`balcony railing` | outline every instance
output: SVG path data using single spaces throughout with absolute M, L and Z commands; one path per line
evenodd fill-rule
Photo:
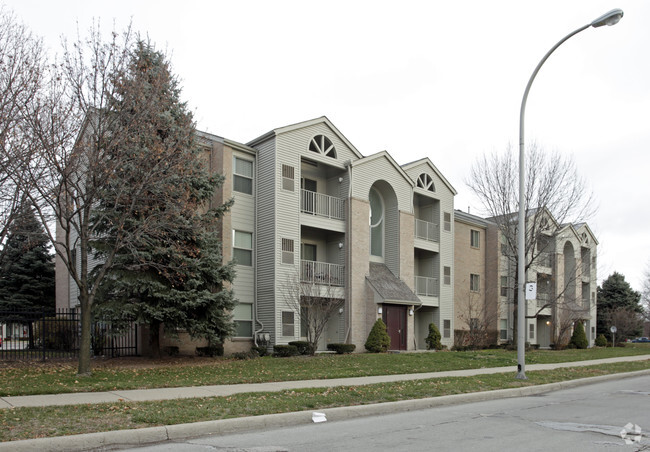
M 344 276 L 344 266 L 342 265 L 313 261 L 301 260 L 301 282 L 318 284 L 343 287 L 345 283 Z
M 343 220 L 345 219 L 344 199 L 334 197 L 324 194 L 302 189 L 301 192 L 301 212 L 332 219 Z
M 421 239 L 434 242 L 439 242 L 440 238 L 439 224 L 423 221 L 425 220 L 415 219 L 415 237 Z
M 550 299 L 550 294 L 541 292 L 537 292 L 536 298 L 537 302 L 537 309 L 541 308 L 549 303 Z
M 415 282 L 416 294 L 424 296 L 439 297 L 439 282 L 438 278 L 434 278 L 421 276 L 415 276 Z

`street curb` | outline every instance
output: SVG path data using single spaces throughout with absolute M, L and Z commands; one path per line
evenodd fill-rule
M 56 437 L 4 442 L 0 443 L 0 451 L 26 452 L 36 450 L 43 452 L 95 450 L 105 450 L 128 447 L 133 447 L 210 435 L 221 435 L 268 428 L 287 427 L 312 423 L 312 410 L 306 411 L 256 416 L 145 428 L 94 433 Z M 365 405 L 323 409 L 318 411 L 324 413 L 328 421 L 337 421 L 361 417 L 418 410 L 435 407 L 533 395 L 612 380 L 646 375 L 650 375 L 650 369 L 631 372 L 611 374 L 534 386 L 444 396 Z

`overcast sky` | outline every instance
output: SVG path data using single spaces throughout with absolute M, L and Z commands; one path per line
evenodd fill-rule
M 622 272 L 635 289 L 641 289 L 643 272 L 650 260 L 650 186 L 647 175 L 650 165 L 650 3 L 641 0 L 517 1 L 294 1 L 142 1 L 1 0 L 56 53 L 62 34 L 74 40 L 78 28 L 84 34 L 96 18 L 104 29 L 122 29 L 129 24 L 171 55 L 174 71 L 182 80 L 183 96 L 194 113 L 198 128 L 240 142 L 246 142 L 272 129 L 326 115 L 364 156 L 387 150 L 400 165 L 427 156 L 456 188 L 455 208 L 481 215 L 481 206 L 471 196 L 465 183 L 471 164 L 480 156 L 518 143 L 519 109 L 524 88 L 539 59 L 562 37 L 613 8 L 622 8 L 626 15 L 617 26 L 585 30 L 562 45 L 545 64 L 532 87 L 526 110 L 526 137 L 549 149 L 573 156 L 599 203 L 597 214 L 588 221 L 599 241 L 598 259 L 599 282 L 614 271 Z

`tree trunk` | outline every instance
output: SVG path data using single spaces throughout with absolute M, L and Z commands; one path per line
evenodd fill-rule
M 149 328 L 150 329 L 149 334 L 150 356 L 153 358 L 160 358 L 161 354 L 160 349 L 160 329 L 161 323 L 157 321 L 153 321 L 155 322 L 150 323 Z
M 77 376 L 90 376 L 91 374 L 90 358 L 91 354 L 91 313 L 89 300 L 82 296 L 80 301 L 81 303 L 81 333 L 79 353 L 78 369 Z

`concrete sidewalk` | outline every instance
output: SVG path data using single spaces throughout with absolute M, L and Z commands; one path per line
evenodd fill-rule
M 240 393 L 263 392 L 275 392 L 294 389 L 345 386 L 356 386 L 380 383 L 450 377 L 458 377 L 511 372 L 516 373 L 515 366 L 501 367 L 410 374 L 390 375 L 329 379 L 291 381 L 248 384 L 220 385 L 134 390 L 122 390 L 106 392 L 93 392 L 4 397 L 0 398 L 0 409 L 16 407 L 33 407 L 103 403 L 113 403 L 123 401 L 148 401 L 205 397 L 227 396 Z M 544 370 L 622 362 L 638 361 L 650 359 L 650 355 L 622 357 L 594 360 L 546 364 L 533 364 L 525 366 L 527 371 Z

